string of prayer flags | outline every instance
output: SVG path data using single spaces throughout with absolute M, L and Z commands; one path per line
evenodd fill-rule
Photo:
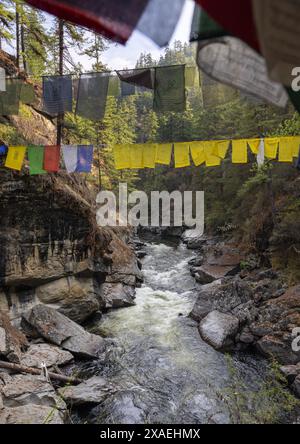
M 157 144 L 144 144 L 143 149 L 143 158 L 144 168 L 155 168 L 155 164 L 157 148 Z
M 164 143 L 166 144 L 161 144 L 157 145 L 156 159 L 156 163 L 164 165 L 169 165 L 171 161 L 172 151 L 173 145 L 170 143 Z
M 0 92 L 5 92 L 6 90 L 6 73 L 4 69 L 5 68 L 0 67 Z
M 233 140 L 232 143 L 232 163 L 241 163 L 239 164 L 247 163 L 248 159 L 247 146 L 247 140 Z
M 108 90 L 109 78 L 109 73 L 93 73 L 89 74 L 81 74 L 79 82 L 78 92 L 76 108 L 76 114 L 82 117 L 92 120 L 102 120 L 105 114 L 106 102 Z
M 26 147 L 24 146 L 9 146 L 8 152 L 5 163 L 5 167 L 15 170 L 20 171 L 22 167 L 24 159 L 26 152 Z
M 181 168 L 185 167 L 190 166 L 190 148 L 189 143 L 177 143 L 175 144 L 174 145 L 174 152 L 175 168 Z
M 265 157 L 266 157 L 271 160 L 273 160 L 277 158 L 278 147 L 279 143 L 279 138 L 266 138 L 265 141 Z
M 142 68 L 144 69 L 125 70 L 121 71 L 117 71 L 117 74 L 119 78 L 122 82 L 125 82 L 133 85 L 136 86 L 149 89 L 153 89 L 153 85 L 152 70 L 148 68 L 146 69 Z
M 66 112 L 71 112 L 72 110 L 73 91 L 72 80 L 72 76 L 68 75 L 63 76 L 43 76 L 43 101 L 44 111 L 53 116 L 63 114 Z
M 185 79 L 185 65 L 179 65 L 177 66 L 155 67 L 154 96 L 153 109 L 157 112 L 184 112 L 186 108 Z
M 43 167 L 44 165 L 44 146 L 29 146 L 28 149 L 28 153 L 29 167 L 30 175 L 36 175 L 45 174 L 46 172 Z
M 60 160 L 60 146 L 45 146 L 44 153 L 44 163 L 43 168 L 48 172 L 58 172 L 59 168 Z
M 19 115 L 19 105 L 20 99 L 21 85 L 19 81 L 15 79 L 7 79 L 6 84 L 6 92 L 0 92 L 0 115 L 8 116 L 13 115 Z

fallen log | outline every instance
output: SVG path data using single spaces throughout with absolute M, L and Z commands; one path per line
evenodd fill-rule
M 40 370 L 36 368 L 28 367 L 21 365 L 4 361 L 0 361 L 0 368 L 11 370 L 12 370 L 19 373 L 25 373 L 33 375 L 41 375 L 43 374 L 42 370 Z M 79 384 L 83 382 L 83 380 L 78 378 L 70 377 L 63 375 L 51 372 L 47 372 L 50 379 L 52 379 L 63 382 L 71 384 Z

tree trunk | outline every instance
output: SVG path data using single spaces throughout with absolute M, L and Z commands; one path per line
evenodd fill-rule
M 17 67 L 19 70 L 20 66 L 20 18 L 18 10 L 18 5 L 16 5 L 16 61 Z
M 59 44 L 59 59 L 58 74 L 62 76 L 64 72 L 64 21 L 60 19 L 59 20 L 58 24 Z M 58 116 L 57 121 L 57 145 L 61 145 L 63 136 L 64 115 L 62 114 Z
M 25 49 L 25 42 L 24 29 L 24 25 L 21 21 L 21 28 L 20 26 L 21 32 L 21 36 L 20 34 L 21 42 L 22 57 L 23 63 L 23 67 L 26 74 L 28 74 L 27 69 L 27 63 Z

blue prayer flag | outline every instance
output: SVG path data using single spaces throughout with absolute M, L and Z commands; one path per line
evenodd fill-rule
M 87 173 L 91 172 L 92 165 L 93 159 L 93 146 L 91 145 L 86 146 L 82 145 L 78 145 L 78 158 L 77 163 L 76 172 L 80 172 Z

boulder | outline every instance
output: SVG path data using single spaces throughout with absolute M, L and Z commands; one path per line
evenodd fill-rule
M 222 313 L 215 310 L 211 312 L 200 322 L 199 329 L 200 334 L 203 340 L 207 342 L 217 350 L 225 350 L 233 345 L 233 340 L 238 331 L 239 326 L 239 322 L 238 318 L 228 314 Z
M 293 388 L 295 395 L 296 393 L 296 396 L 300 398 L 300 375 L 298 375 L 295 380 L 292 386 L 292 390 Z
M 192 260 L 189 260 L 188 264 L 193 267 L 199 267 L 203 264 L 204 260 L 204 257 L 201 255 L 200 255 L 196 257 L 191 259 Z
M 298 375 L 300 375 L 300 363 L 296 364 L 298 365 L 288 365 L 280 367 L 280 370 L 285 377 L 286 377 L 289 384 L 292 384 L 295 380 Z
M 258 340 L 257 345 L 258 350 L 265 356 L 270 357 L 275 357 L 280 363 L 285 364 L 289 364 L 293 365 L 298 363 L 300 358 L 300 352 L 295 352 L 292 350 L 291 343 L 293 341 L 286 341 L 283 335 L 267 335 Z
M 99 302 L 98 300 L 99 286 L 95 280 L 91 278 L 76 278 L 71 276 L 54 281 L 37 287 L 36 291 L 36 295 L 39 301 L 45 304 L 55 304 L 55 306 L 60 312 L 74 321 L 79 323 L 83 322 L 92 315 L 99 310 Z
M 211 311 L 213 310 L 213 303 L 215 295 L 217 291 L 221 284 L 221 280 L 215 281 L 210 284 L 204 285 L 201 288 L 193 308 L 189 316 L 193 319 L 199 322 Z
M 231 273 L 233 273 L 235 269 L 235 267 L 230 266 L 226 266 L 212 265 L 206 264 L 200 267 L 199 267 L 195 275 L 195 278 L 197 282 L 203 285 L 203 284 L 207 284 L 219 279 L 223 278 Z M 239 272 L 237 268 L 236 273 Z
M 28 404 L 27 405 L 11 408 L 3 408 L 0 412 L 0 424 L 64 424 L 64 420 L 65 414 L 57 409 L 42 405 Z
M 4 408 L 10 408 L 29 405 L 27 404 L 32 404 L 40 406 L 46 406 L 64 411 L 66 410 L 66 406 L 64 402 L 56 393 L 51 384 L 42 376 L 35 376 L 27 374 L 19 374 L 10 377 L 2 387 L 2 400 Z
M 73 356 L 69 351 L 63 350 L 56 346 L 50 344 L 42 343 L 37 344 L 31 344 L 28 350 L 22 355 L 21 360 L 21 364 L 25 366 L 30 367 L 40 368 L 43 361 L 48 368 L 55 366 L 61 366 L 65 365 L 69 363 L 73 360 Z
M 58 391 L 60 395 L 65 401 L 69 405 L 95 404 L 99 404 L 100 403 L 109 396 L 116 391 L 116 387 L 109 383 L 105 379 L 95 376 L 76 386 L 69 386 L 59 389 Z
M 135 293 L 135 288 L 130 286 L 125 285 L 121 283 L 105 283 L 100 286 L 100 292 L 102 303 L 106 309 L 113 308 L 117 308 L 126 307 L 134 305 Z
M 95 358 L 104 350 L 105 344 L 104 339 L 99 336 L 89 333 L 80 326 L 54 309 L 43 305 L 37 305 L 22 317 L 22 325 L 27 331 L 31 329 L 32 333 L 42 337 L 48 341 L 59 346 L 77 356 L 85 358 Z

